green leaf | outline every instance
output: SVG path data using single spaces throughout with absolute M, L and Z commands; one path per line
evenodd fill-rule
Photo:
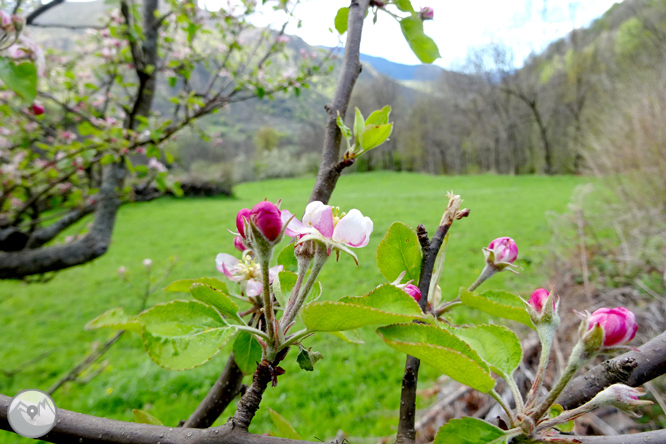
M 142 410 L 134 409 L 133 412 L 134 420 L 136 423 L 156 425 L 163 426 L 163 423 L 159 419 L 152 415 Z
M 177 78 L 173 76 L 171 76 L 168 78 L 168 82 L 171 88 L 175 87 L 177 83 Z
M 315 363 L 323 358 L 322 354 L 318 352 L 312 352 L 311 349 L 307 349 L 301 348 L 299 353 L 297 357 L 297 362 L 300 368 L 307 371 L 313 371 Z
M 253 374 L 257 367 L 257 363 L 261 361 L 263 355 L 261 346 L 257 339 L 249 332 L 240 330 L 233 344 L 234 359 L 241 370 L 246 374 Z
M 389 284 L 385 284 L 363 297 L 345 297 L 336 302 L 327 302 L 313 303 L 305 307 L 301 314 L 303 322 L 310 331 L 324 331 L 328 332 L 350 330 L 370 325 L 387 324 L 422 318 L 422 312 L 417 302 L 403 291 Z
M 336 123 L 342 134 L 345 139 L 348 148 L 350 148 L 350 143 L 349 141 L 352 136 L 352 132 L 351 129 L 346 126 L 338 111 L 338 115 L 336 119 Z
M 338 11 L 334 20 L 335 28 L 342 36 L 347 30 L 348 20 L 349 8 L 347 7 L 341 7 Z
M 410 0 L 394 0 L 394 3 L 398 9 L 404 12 L 408 12 L 413 13 L 414 11 L 413 7 Z
M 286 306 L 287 302 L 296 283 L 297 279 L 297 275 L 289 271 L 282 271 L 278 273 L 277 279 L 274 280 L 272 286 L 276 298 L 283 310 Z
M 365 122 L 365 126 L 372 125 L 383 125 L 388 123 L 389 117 L 391 110 L 391 106 L 387 105 L 380 110 L 377 110 L 370 114 L 370 115 Z
M 305 300 L 305 304 L 309 304 L 309 303 L 317 301 L 321 296 L 322 292 L 322 287 L 321 282 L 317 281 L 312 287 L 310 291 Z
M 482 325 L 473 327 L 463 327 L 454 329 L 453 333 L 470 345 L 491 368 L 499 375 L 506 377 L 510 377 L 520 364 L 522 360 L 522 350 L 520 341 L 514 332 L 504 326 L 494 325 Z
M 347 330 L 349 331 L 328 332 L 332 335 L 341 339 L 346 342 L 356 344 L 364 344 L 363 340 L 356 330 Z
M 362 132 L 360 138 L 362 147 L 364 151 L 368 151 L 382 144 L 388 139 L 392 132 L 393 127 L 393 123 L 382 125 L 370 125 L 365 127 Z
M 83 136 L 87 136 L 92 134 L 96 134 L 100 132 L 100 131 L 95 128 L 90 122 L 85 121 L 81 123 L 80 123 L 77 127 L 78 132 Z
M 0 78 L 6 86 L 30 104 L 35 100 L 37 93 L 37 71 L 35 66 L 32 62 L 15 63 L 6 57 L 0 57 Z
M 298 262 L 295 256 L 294 251 L 295 244 L 291 243 L 279 252 L 277 262 L 278 265 L 282 265 L 285 271 L 290 271 L 296 273 L 298 272 Z
M 229 293 L 226 284 L 218 279 L 209 277 L 202 277 L 195 279 L 187 279 L 175 281 L 166 287 L 163 291 L 176 292 L 180 292 L 189 293 L 191 286 L 195 283 L 202 283 L 210 286 L 225 293 Z
M 138 319 L 134 316 L 129 316 L 125 313 L 123 308 L 115 308 L 110 310 L 109 310 L 92 320 L 85 326 L 85 330 L 89 330 L 101 328 L 110 328 L 118 330 L 126 330 L 141 334 L 142 326 Z
M 354 136 L 356 141 L 358 147 L 365 127 L 365 121 L 363 116 L 361 112 L 358 108 L 355 108 L 354 131 Z
M 435 326 L 415 323 L 399 324 L 378 328 L 377 332 L 388 345 L 397 350 L 417 358 L 433 366 L 439 371 L 459 382 L 485 393 L 489 391 L 496 385 L 487 366 L 475 351 L 467 344 L 451 333 Z
M 240 319 L 238 312 L 238 307 L 227 294 L 208 285 L 201 283 L 195 282 L 190 289 L 190 292 L 193 298 L 204 303 L 212 306 L 218 309 L 222 314 L 236 319 Z
M 298 440 L 303 440 L 300 436 L 291 425 L 287 420 L 278 413 L 272 409 L 268 408 L 269 414 L 273 423 L 277 429 L 278 436 L 282 438 Z
M 184 370 L 193 368 L 203 364 L 215 356 L 234 334 L 236 330 L 227 324 L 216 309 L 197 301 L 175 301 L 157 305 L 140 314 L 139 319 L 144 324 L 143 337 L 144 345 L 151 359 L 159 365 L 170 370 Z
M 549 410 L 549 418 L 555 418 L 561 415 L 564 411 L 563 407 L 559 404 L 552 404 Z M 571 420 L 564 423 L 556 425 L 555 428 L 562 432 L 568 433 L 572 431 L 574 427 L 574 420 Z
M 479 294 L 473 293 L 461 287 L 460 292 L 460 297 L 463 304 L 480 310 L 495 316 L 520 322 L 534 329 L 534 326 L 524 304 L 519 296 L 505 291 L 493 290 L 489 290 Z
M 495 442 L 503 442 L 506 440 L 501 438 L 506 435 L 502 430 L 479 419 L 468 417 L 458 419 L 453 419 L 439 429 L 433 444 L 489 444 Z
M 423 28 L 423 21 L 419 18 L 415 16 L 411 16 L 403 19 L 400 22 L 402 32 L 411 49 L 421 62 L 429 64 L 441 56 L 437 46 L 433 40 L 424 33 Z
M 403 281 L 413 280 L 416 284 L 420 278 L 422 255 L 421 248 L 415 232 L 412 228 L 400 222 L 395 222 L 390 227 L 386 234 L 380 243 L 377 250 L 377 264 L 380 271 L 385 278 L 389 281 L 394 281 L 404 270 L 406 273 Z

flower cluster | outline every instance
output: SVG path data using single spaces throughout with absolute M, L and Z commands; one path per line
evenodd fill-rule
M 339 208 L 334 208 L 319 201 L 314 201 L 307 205 L 302 221 L 297 220 L 287 209 L 282 211 L 281 216 L 284 223 L 288 223 L 285 234 L 298 239 L 297 244 L 312 240 L 323 243 L 327 248 L 327 254 L 331 254 L 333 249 L 349 252 L 358 264 L 357 256 L 347 247 L 359 248 L 367 245 L 373 229 L 373 223 L 369 217 L 364 217 L 359 210 L 353 209 L 346 213 L 340 213 Z

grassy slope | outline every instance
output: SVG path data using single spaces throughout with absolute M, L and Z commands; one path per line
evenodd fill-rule
M 311 178 L 247 183 L 236 188 L 236 198 L 161 200 L 122 207 L 109 253 L 93 263 L 63 272 L 46 284 L 27 285 L 15 282 L 0 282 L 0 324 L 4 339 L 0 346 L 0 369 L 10 369 L 48 350 L 50 355 L 10 379 L 0 373 L 0 393 L 11 395 L 24 388 L 46 389 L 89 350 L 94 341 L 103 341 L 111 335 L 107 331 L 83 332 L 84 323 L 109 308 L 121 305 L 131 309 L 139 304 L 135 295 L 117 277 L 118 266 L 125 265 L 138 278 L 143 271 L 141 259 L 152 257 L 157 271 L 164 267 L 169 256 L 177 255 L 181 262 L 170 277 L 174 279 L 216 274 L 213 257 L 220 251 L 232 252 L 232 237 L 225 228 L 233 228 L 236 211 L 262 199 L 283 200 L 283 206 L 300 215 L 306 203 L 313 182 Z M 482 247 L 495 237 L 509 235 L 517 240 L 524 272 L 518 277 L 502 272 L 489 285 L 528 293 L 533 286 L 546 284 L 538 277 L 535 264 L 550 236 L 544 211 L 563 211 L 574 187 L 585 180 L 572 177 L 501 177 L 490 175 L 458 177 L 434 177 L 414 174 L 376 173 L 343 177 L 331 203 L 344 209 L 358 208 L 376 224 L 369 246 L 359 251 L 359 268 L 349 256 L 328 263 L 321 276 L 325 299 L 335 299 L 345 295 L 361 295 L 384 281 L 375 265 L 375 252 L 379 241 L 393 221 L 400 220 L 412 226 L 423 223 L 433 231 L 442 214 L 447 189 L 462 195 L 472 212 L 468 219 L 456 222 L 452 231 L 442 285 L 446 299 L 454 297 L 459 286 L 471 284 L 483 265 Z M 360 331 L 367 345 L 350 345 L 326 335 L 309 340 L 325 357 L 312 373 L 298 372 L 294 356 L 289 356 L 278 387 L 269 390 L 264 403 L 283 414 L 306 439 L 326 439 L 342 428 L 352 436 L 387 435 L 395 430 L 400 382 L 404 357 L 387 349 L 370 329 Z M 137 337 L 125 337 L 105 357 L 110 365 L 87 385 L 69 384 L 54 395 L 57 406 L 90 414 L 132 420 L 131 408 L 145 409 L 172 426 L 188 415 L 216 378 L 226 359 L 224 351 L 204 366 L 188 372 L 171 372 L 160 368 L 147 358 Z M 269 432 L 268 412 L 262 407 L 252 428 L 255 433 Z M 0 431 L 0 443 L 21 442 L 13 435 Z M 425 368 L 423 388 L 437 376 L 431 369 Z M 148 302 L 153 303 L 168 299 L 170 295 L 159 292 Z

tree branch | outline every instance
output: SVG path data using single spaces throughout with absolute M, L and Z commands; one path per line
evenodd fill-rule
M 60 233 L 67 228 L 80 220 L 87 215 L 93 213 L 96 206 L 96 204 L 92 204 L 80 209 L 75 209 L 70 212 L 59 219 L 54 223 L 48 226 L 35 231 L 30 237 L 25 248 L 32 249 L 40 247 L 52 240 Z
M 400 412 L 396 444 L 414 444 L 416 436 L 415 422 L 416 410 L 416 399 L 418 379 L 418 372 L 420 365 L 420 359 L 407 355 L 404 374 L 402 381 Z M 424 225 L 419 225 L 417 232 L 423 253 L 421 273 L 419 280 L 419 289 L 421 293 L 419 304 L 422 311 L 426 311 L 429 290 L 430 284 L 438 253 L 443 243 L 445 237 L 452 224 L 453 219 L 449 219 L 443 225 L 439 226 L 432 240 L 429 241 Z
M 26 18 L 26 25 L 33 25 L 33 23 L 38 17 L 52 8 L 60 4 L 64 3 L 64 0 L 54 0 L 50 2 L 42 5 L 29 14 Z
M 661 375 L 666 373 L 666 331 L 644 344 L 636 351 L 632 351 L 610 360 L 605 361 L 584 374 L 572 380 L 565 390 L 556 401 L 567 410 L 578 407 L 591 399 L 599 392 L 612 384 L 619 383 L 637 387 Z
M 190 428 L 208 428 L 212 425 L 236 396 L 242 392 L 242 380 L 244 375 L 236 363 L 233 352 L 229 357 L 223 371 L 206 396 L 183 425 L 183 427 Z
M 64 269 L 88 262 L 102 255 L 107 251 L 120 202 L 117 196 L 117 189 L 122 188 L 125 175 L 125 168 L 123 163 L 109 165 L 106 169 L 103 182 L 98 195 L 99 199 L 92 228 L 88 234 L 81 239 L 66 245 L 61 245 L 44 248 L 14 252 L 0 253 L 0 279 L 19 279 L 26 276 Z
M 196 430 L 185 428 L 158 426 L 145 424 L 126 422 L 86 415 L 57 408 L 58 423 L 52 431 L 39 439 L 47 442 L 67 444 L 76 443 L 154 444 L 158 442 L 162 444 L 322 444 L 251 434 L 246 431 L 229 423 L 219 427 Z M 7 416 L 10 403 L 12 398 L 0 394 L 0 430 L 13 431 L 8 422 Z
M 326 131 L 322 153 L 322 159 L 317 178 L 309 201 L 320 201 L 324 203 L 328 202 L 342 170 L 335 168 L 339 163 L 341 135 L 336 122 L 338 114 L 344 119 L 355 83 L 361 71 L 360 56 L 360 44 L 364 20 L 370 0 L 352 0 L 349 11 L 347 38 L 341 71 L 336 88 L 332 104 L 326 105 L 327 117 Z

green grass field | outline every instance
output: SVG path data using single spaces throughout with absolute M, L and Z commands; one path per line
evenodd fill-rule
M 138 284 L 145 273 L 141 260 L 151 257 L 155 273 L 164 269 L 171 255 L 180 259 L 169 280 L 207 276 L 224 277 L 215 270 L 214 259 L 218 252 L 233 253 L 232 236 L 225 229 L 234 229 L 237 211 L 267 197 L 300 216 L 308 199 L 314 179 L 304 178 L 243 184 L 235 187 L 235 198 L 189 199 L 162 199 L 152 202 L 126 205 L 120 211 L 112 245 L 107 254 L 92 263 L 59 273 L 52 281 L 40 285 L 0 281 L 0 370 L 8 371 L 48 351 L 49 355 L 10 378 L 0 372 L 0 393 L 12 396 L 22 388 L 46 389 L 99 343 L 113 335 L 113 331 L 83 331 L 85 323 L 110 308 L 123 305 L 130 312 L 141 304 L 136 294 L 118 278 L 117 267 L 126 266 Z M 545 211 L 564 211 L 574 188 L 587 178 L 530 176 L 508 177 L 491 175 L 448 177 L 386 172 L 344 176 L 330 201 L 344 211 L 355 207 L 374 220 L 374 231 L 369 246 L 358 251 L 360 267 L 349 256 L 343 255 L 338 263 L 331 259 L 322 272 L 323 299 L 335 299 L 347 295 L 362 295 L 384 281 L 375 264 L 376 246 L 393 221 L 402 221 L 414 227 L 421 222 L 433 233 L 447 201 L 445 195 L 449 189 L 461 194 L 472 215 L 455 223 L 451 231 L 444 274 L 440 283 L 446 299 L 454 298 L 459 287 L 471 284 L 483 266 L 482 248 L 497 236 L 513 236 L 519 247 L 519 264 L 525 269 L 521 275 L 501 273 L 479 289 L 502 288 L 528 295 L 535 286 L 545 286 L 547 277 L 539 265 L 551 236 Z M 287 357 L 284 367 L 287 371 L 275 389 L 270 387 L 250 431 L 267 434 L 272 429 L 266 407 L 271 407 L 289 420 L 305 440 L 328 439 L 341 429 L 351 436 L 384 436 L 395 432 L 404 357 L 385 346 L 371 328 L 360 331 L 366 345 L 352 345 L 326 334 L 308 340 L 313 349 L 325 354 L 313 372 L 299 371 L 294 354 Z M 89 414 L 132 421 L 132 409 L 144 409 L 172 427 L 189 415 L 217 377 L 225 363 L 228 347 L 205 365 L 187 372 L 172 372 L 160 368 L 148 358 L 138 337 L 126 335 L 103 359 L 109 362 L 102 372 L 85 385 L 69 383 L 54 394 L 57 406 Z M 438 375 L 431 369 L 423 368 L 421 388 L 429 386 Z M 174 298 L 172 294 L 159 291 L 147 301 L 152 304 Z M 7 432 L 0 432 L 0 443 L 26 442 Z M 232 411 L 231 407 L 217 423 L 225 421 Z M 420 407 L 426 407 L 428 402 L 421 400 Z

